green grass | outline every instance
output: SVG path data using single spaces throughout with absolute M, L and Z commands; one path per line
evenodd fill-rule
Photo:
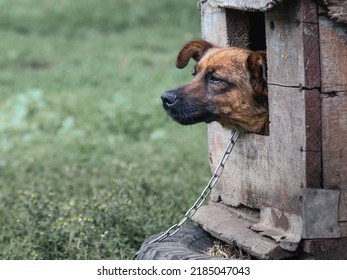
M 194 201 L 208 180 L 209 174 L 205 125 L 183 127 L 170 120 L 163 111 L 160 98 L 161 92 L 189 81 L 191 69 L 177 70 L 173 64 L 179 49 L 186 41 L 200 36 L 200 17 L 195 0 L 73 0 L 0 0 L 0 229 L 0 259 L 129 259 L 146 237 L 164 230 L 181 217 Z

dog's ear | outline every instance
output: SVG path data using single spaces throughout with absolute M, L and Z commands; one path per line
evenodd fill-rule
M 251 83 L 255 92 L 267 95 L 267 90 L 265 90 L 267 85 L 267 74 L 266 57 L 266 53 L 263 51 L 255 51 L 251 52 L 247 59 L 247 65 L 249 72 L 250 70 L 251 78 Z
M 184 46 L 183 47 L 179 53 L 176 60 L 176 67 L 180 69 L 186 67 L 188 63 L 191 58 L 198 62 L 204 55 L 208 49 L 212 48 L 217 46 L 207 41 L 203 40 L 199 39 L 201 40 L 194 40 L 189 42 Z

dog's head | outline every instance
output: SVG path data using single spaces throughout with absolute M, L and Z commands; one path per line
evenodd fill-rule
M 201 122 L 209 123 L 213 121 L 218 121 L 224 128 L 236 130 L 252 132 L 260 134 L 268 134 L 268 110 L 265 56 L 263 52 L 254 52 L 249 50 L 233 47 L 225 48 L 221 48 L 209 42 L 202 40 L 196 40 L 188 43 L 182 48 L 177 57 L 176 64 L 178 68 L 185 68 L 192 57 L 197 63 L 193 70 L 194 79 L 190 83 L 164 93 L 162 95 L 163 106 L 169 116 L 181 124 L 186 125 Z

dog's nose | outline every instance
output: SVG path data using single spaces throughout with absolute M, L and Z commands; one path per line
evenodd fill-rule
M 161 98 L 164 104 L 168 106 L 171 106 L 175 104 L 177 100 L 177 96 L 173 93 L 171 92 L 164 92 L 161 96 Z

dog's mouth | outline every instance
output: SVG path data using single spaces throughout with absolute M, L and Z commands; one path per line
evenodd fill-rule
M 170 103 L 163 102 L 163 106 L 167 114 L 175 121 L 183 125 L 190 125 L 202 122 L 209 123 L 215 121 L 217 117 L 210 108 L 194 102 L 186 103 L 179 102 L 178 99 Z

